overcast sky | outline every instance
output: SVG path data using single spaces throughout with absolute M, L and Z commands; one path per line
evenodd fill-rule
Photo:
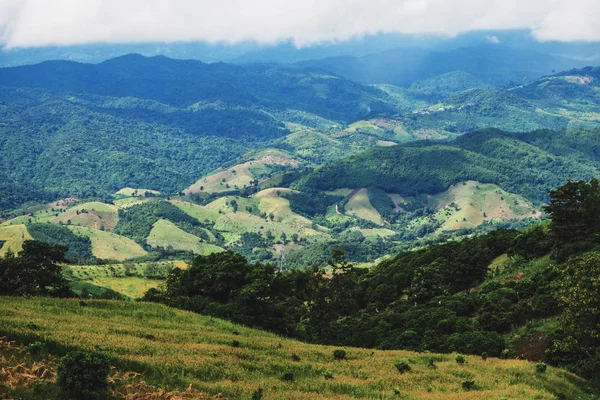
M 269 43 L 292 38 L 299 47 L 317 42 L 345 40 L 353 36 L 380 32 L 433 33 L 451 35 L 479 29 L 531 29 L 534 36 L 540 40 L 576 41 L 581 40 L 600 40 L 600 0 L 209 0 L 0 0 L 0 44 L 6 47 L 21 47 L 80 44 L 93 42 L 188 41 L 194 40 L 235 42 L 248 40 Z

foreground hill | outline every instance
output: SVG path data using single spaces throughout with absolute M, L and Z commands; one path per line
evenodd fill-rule
M 58 300 L 45 298 L 29 299 L 4 297 L 0 302 L 0 313 L 3 321 L 0 334 L 27 344 L 38 340 L 54 356 L 74 349 L 100 352 L 110 357 L 111 362 L 120 370 L 142 373 L 147 383 L 163 388 L 184 390 L 190 386 L 201 398 L 201 392 L 233 399 L 249 399 L 261 388 L 265 399 L 340 399 L 361 398 L 458 399 L 514 398 L 525 399 L 586 398 L 585 381 L 572 374 L 551 367 L 544 373 L 536 373 L 535 365 L 526 361 L 490 359 L 484 360 L 477 356 L 467 356 L 465 365 L 455 362 L 456 355 L 346 348 L 346 360 L 335 361 L 332 355 L 334 347 L 307 344 L 215 319 L 154 304 L 107 301 Z M 407 362 L 412 371 L 401 374 L 394 365 L 399 362 Z

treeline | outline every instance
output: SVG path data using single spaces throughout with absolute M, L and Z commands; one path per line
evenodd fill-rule
M 161 302 L 172 306 L 219 317 L 317 343 L 423 351 L 456 352 L 508 357 L 522 355 L 510 350 L 504 334 L 532 319 L 554 316 L 560 319 L 560 328 L 549 336 L 545 360 L 567 367 L 588 378 L 593 378 L 600 364 L 600 334 L 596 322 L 600 316 L 600 304 L 598 299 L 600 263 L 600 230 L 600 189 L 598 181 L 572 182 L 550 193 L 552 200 L 547 210 L 554 219 L 550 224 L 537 225 L 524 231 L 500 230 L 466 239 L 402 253 L 369 270 L 357 268 L 346 262 L 344 250 L 334 250 L 326 268 L 320 266 L 278 273 L 273 265 L 250 264 L 240 255 L 229 252 L 196 258 L 190 268 L 184 271 L 176 269 L 168 276 L 164 290 L 153 289 L 146 294 L 145 300 Z M 502 267 L 490 270 L 490 264 L 502 254 L 510 258 Z M 551 254 L 556 263 L 537 263 L 536 258 Z
M 372 149 L 335 162 L 327 163 L 291 186 L 304 190 L 331 190 L 342 188 L 376 187 L 390 193 L 398 193 L 404 196 L 413 196 L 424 193 L 433 194 L 446 190 L 451 185 L 468 180 L 497 184 L 507 191 L 520 194 L 533 201 L 544 202 L 548 200 L 547 190 L 560 186 L 567 178 L 588 179 L 600 174 L 600 161 L 597 157 L 600 140 L 600 130 L 583 130 L 561 132 L 541 131 L 526 133 L 509 133 L 492 129 L 465 134 L 454 141 L 443 144 L 428 142 L 421 142 L 386 148 Z

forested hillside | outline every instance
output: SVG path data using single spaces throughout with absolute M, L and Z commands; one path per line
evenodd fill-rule
M 547 200 L 547 191 L 567 179 L 588 179 L 599 174 L 598 145 L 600 138 L 600 129 L 588 130 L 576 130 L 563 132 L 539 131 L 527 133 L 509 133 L 497 130 L 490 130 L 468 133 L 453 141 L 444 143 L 422 142 L 393 147 L 372 149 L 332 163 L 327 163 L 299 181 L 296 185 L 301 189 L 332 190 L 339 188 L 375 186 L 388 192 L 409 196 L 421 193 L 435 194 L 452 185 L 470 179 L 482 182 L 494 183 L 509 191 L 521 194 L 527 198 L 541 202 Z
M 464 71 L 486 83 L 495 86 L 505 86 L 524 83 L 561 70 L 585 66 L 586 62 L 558 56 L 491 43 L 442 50 L 431 50 L 419 48 L 404 48 L 392 49 L 373 54 L 368 54 L 361 57 L 332 57 L 319 60 L 311 60 L 298 63 L 304 67 L 309 66 L 338 74 L 340 76 L 359 82 L 373 84 L 390 84 L 406 88 L 416 81 L 455 71 Z

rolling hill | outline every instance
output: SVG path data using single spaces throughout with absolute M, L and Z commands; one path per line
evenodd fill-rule
M 346 348 L 346 360 L 337 361 L 331 356 L 335 347 L 306 344 L 217 319 L 177 310 L 156 304 L 91 300 L 80 306 L 80 300 L 26 299 L 3 297 L 0 302 L 0 315 L 4 316 L 0 335 L 27 344 L 39 340 L 51 354 L 45 361 L 52 367 L 55 358 L 70 350 L 98 351 L 108 356 L 121 375 L 128 371 L 142 374 L 146 385 L 183 392 L 187 389 L 198 398 L 204 398 L 202 394 L 232 399 L 248 399 L 259 390 L 267 399 L 346 399 L 358 397 L 374 397 L 393 398 L 399 396 L 424 399 L 471 399 L 511 398 L 528 399 L 583 398 L 588 394 L 585 381 L 570 373 L 550 367 L 545 374 L 536 373 L 534 363 L 518 360 L 482 359 L 478 356 L 466 356 L 466 364 L 460 365 L 455 361 L 456 354 L 443 354 Z M 412 371 L 400 373 L 394 365 L 399 362 L 407 362 Z M 473 381 L 475 385 L 465 386 L 464 381 Z M 138 390 L 151 388 L 137 384 Z M 1 342 L 6 351 L 11 349 Z

